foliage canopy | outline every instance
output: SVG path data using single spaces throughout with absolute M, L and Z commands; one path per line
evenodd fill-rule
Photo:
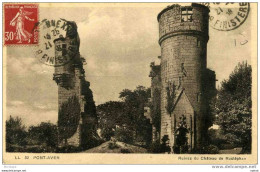
M 217 118 L 216 119 L 216 123 L 220 126 L 223 133 L 224 133 L 225 137 L 229 143 L 234 143 L 238 146 L 242 146 L 244 150 L 251 151 L 251 142 L 252 110 L 251 108 L 252 104 L 251 97 L 252 75 L 251 77 L 252 70 L 251 66 L 244 62 L 238 64 L 235 69 L 230 75 L 228 80 L 224 80 L 221 84 L 221 88 L 219 91 L 215 106 L 215 110 Z

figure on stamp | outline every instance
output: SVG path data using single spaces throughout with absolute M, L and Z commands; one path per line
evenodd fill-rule
M 18 41 L 18 43 L 22 43 L 22 41 L 28 41 L 28 43 L 30 43 L 30 39 L 32 36 L 32 34 L 25 30 L 24 26 L 25 20 L 25 19 L 30 21 L 34 21 L 34 19 L 29 18 L 28 15 L 30 15 L 34 12 L 31 12 L 25 11 L 23 7 L 20 7 L 20 8 L 15 17 L 10 21 L 10 25 L 12 26 L 16 26 L 15 39 L 20 41 Z

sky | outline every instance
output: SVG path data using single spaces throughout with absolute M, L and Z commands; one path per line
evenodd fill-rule
M 40 18 L 55 19 L 63 18 L 77 23 L 81 43 L 80 46 L 80 53 L 85 58 L 87 63 L 84 67 L 86 74 L 86 80 L 90 81 L 90 87 L 93 92 L 94 99 L 97 105 L 104 103 L 111 100 L 119 100 L 119 93 L 124 89 L 134 89 L 139 85 L 149 87 L 151 83 L 151 77 L 149 79 L 150 63 L 154 61 L 159 64 L 158 57 L 160 54 L 160 47 L 158 43 L 159 35 L 157 18 L 157 14 L 169 4 L 137 4 L 125 5 L 111 4 L 104 7 L 102 4 L 89 7 L 54 7 L 40 7 Z M 34 56 L 34 49 L 31 47 L 16 47 L 7 47 L 6 85 L 7 91 L 7 118 L 10 116 L 20 116 L 26 126 L 35 125 L 40 123 L 49 121 L 53 123 L 57 123 L 58 113 L 58 100 L 57 85 L 53 79 L 54 67 L 43 64 Z M 208 68 L 216 72 L 217 81 L 217 85 L 229 76 L 239 62 L 246 61 L 251 64 L 251 45 L 250 39 L 251 17 L 250 12 L 247 20 L 237 29 L 230 31 L 219 31 L 210 27 L 209 31 L 209 35 L 207 63 Z M 246 41 L 245 40 L 249 41 L 243 45 L 238 43 Z M 235 39 L 237 43 L 235 47 Z

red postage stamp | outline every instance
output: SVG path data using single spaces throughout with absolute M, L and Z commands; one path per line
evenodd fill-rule
M 38 38 L 39 32 L 37 28 L 37 24 L 39 19 L 38 14 L 38 4 L 4 4 L 4 44 L 7 45 L 33 45 L 38 44 Z

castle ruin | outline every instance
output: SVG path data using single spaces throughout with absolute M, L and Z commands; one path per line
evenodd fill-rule
M 55 47 L 55 53 L 56 59 L 62 60 L 67 63 L 61 65 L 55 66 L 55 71 L 53 76 L 53 80 L 55 80 L 58 86 L 58 100 L 59 114 L 58 118 L 59 140 L 59 146 L 72 145 L 72 146 L 88 148 L 96 138 L 94 137 L 98 137 L 96 133 L 97 122 L 96 109 L 95 104 L 89 82 L 85 80 L 85 72 L 83 68 L 83 64 L 84 60 L 80 55 L 79 50 L 80 42 L 77 30 L 76 22 L 67 22 L 68 28 L 65 38 L 61 37 L 55 40 L 54 39 Z
M 209 101 L 215 93 L 215 83 L 216 79 L 215 72 L 207 68 L 207 43 L 209 39 L 208 33 L 209 19 L 209 11 L 208 7 L 194 3 L 190 6 L 185 6 L 175 5 L 169 6 L 163 10 L 158 14 L 159 30 L 159 43 L 161 47 L 160 65 L 151 64 L 151 71 L 150 76 L 152 79 L 152 101 L 156 97 L 153 90 L 160 90 L 161 100 L 161 115 L 160 140 L 166 135 L 169 139 L 169 145 L 172 149 L 172 151 L 177 153 L 190 152 L 201 149 L 201 146 L 206 142 L 205 138 L 207 133 L 209 110 Z M 167 109 L 169 92 L 166 92 L 174 88 L 175 99 L 172 103 L 173 110 L 170 115 Z M 183 151 L 184 147 L 186 147 L 187 151 Z

